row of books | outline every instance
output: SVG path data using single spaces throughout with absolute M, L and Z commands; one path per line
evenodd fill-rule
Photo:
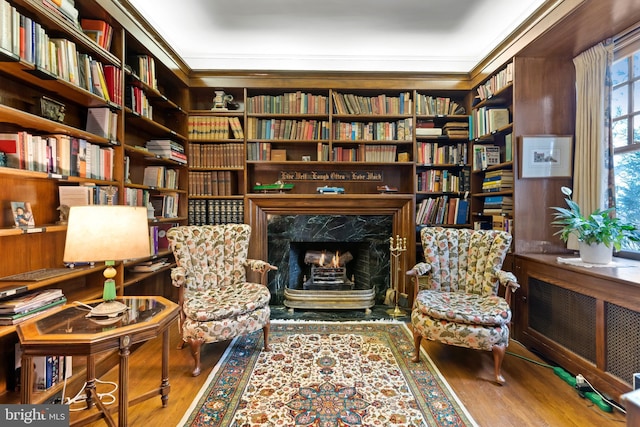
M 239 117 L 209 116 L 196 116 L 189 116 L 188 127 L 188 138 L 191 140 L 215 140 L 236 139 L 244 139 L 244 133 Z
M 178 189 L 179 183 L 179 170 L 160 165 L 152 165 L 144 168 L 143 179 L 143 185 L 155 188 L 174 189 Z
M 192 225 L 209 225 L 232 223 L 244 223 L 244 202 L 240 199 L 190 199 L 188 205 L 188 222 Z
M 468 162 L 468 143 L 442 144 L 431 142 L 417 142 L 417 164 L 422 165 L 466 165 Z
M 396 161 L 397 145 L 364 145 L 364 162 L 369 162 L 390 163 Z
M 78 27 L 79 16 L 79 12 L 75 6 L 74 0 L 43 0 L 43 4 L 55 12 L 59 16 L 71 23 L 74 27 Z
M 483 170 L 490 166 L 500 164 L 501 162 L 501 149 L 499 146 L 490 144 L 475 144 L 473 147 L 473 170 Z
M 441 97 L 418 94 L 416 101 L 416 114 L 423 115 L 452 115 L 465 114 L 465 108 L 455 101 L 448 97 Z
M 511 122 L 509 109 L 505 108 L 499 108 L 481 107 L 473 111 L 470 119 L 472 125 L 470 131 L 470 135 L 471 139 L 478 138 L 493 133 L 498 130 L 507 127 Z
M 34 380 L 34 388 L 38 391 L 44 391 L 70 378 L 73 372 L 73 360 L 72 356 L 58 356 L 51 355 L 47 356 L 36 356 L 32 358 L 34 372 L 33 376 Z M 15 345 L 14 355 L 15 359 L 15 378 L 16 392 L 21 388 L 22 352 L 21 344 L 18 341 Z
M 246 107 L 248 113 L 253 113 L 262 114 L 266 113 L 283 114 L 328 114 L 328 97 L 325 95 L 317 95 L 310 93 L 304 93 L 300 91 L 281 94 L 283 95 L 259 95 L 248 97 Z
M 101 47 L 109 52 L 111 46 L 113 35 L 113 27 L 103 20 L 83 18 L 80 21 L 80 25 L 84 33 Z
M 125 187 L 125 197 L 124 204 L 130 206 L 142 206 L 147 207 L 150 201 L 150 191 L 137 188 L 133 188 Z
M 153 107 L 149 101 L 147 95 L 143 89 L 137 86 L 128 85 L 124 93 L 124 105 L 129 108 L 135 113 L 151 120 L 153 119 Z
M 224 171 L 207 171 L 201 172 L 189 171 L 189 196 L 229 196 L 234 195 L 236 184 L 234 179 L 235 175 L 231 171 L 228 170 Z
M 411 141 L 413 129 L 411 117 L 393 122 L 343 122 L 339 120 L 334 122 L 333 126 L 334 138 L 341 140 L 374 140 L 397 141 Z
M 397 96 L 389 96 L 385 94 L 381 94 L 376 96 L 363 96 L 349 93 L 345 94 L 333 91 L 334 113 L 339 114 L 355 114 L 374 115 L 397 114 L 408 114 L 412 113 L 413 103 L 409 92 L 402 92 Z
M 246 131 L 248 139 L 260 139 L 273 140 L 277 139 L 292 140 L 325 140 L 330 138 L 330 129 L 328 121 L 311 120 L 279 119 L 260 119 L 251 116 L 247 120 Z
M 21 131 L 13 133 L 0 133 L 0 151 L 5 153 L 7 158 L 7 166 L 12 168 L 86 178 L 113 180 L 113 168 L 114 148 L 93 144 L 83 139 L 60 134 L 48 135 L 34 135 L 25 131 Z
M 87 109 L 87 114 L 86 131 L 113 141 L 117 140 L 118 113 L 107 107 L 91 107 Z
M 244 143 L 201 144 L 189 143 L 189 152 L 190 166 L 194 168 L 236 168 L 240 169 L 244 168 Z
M 141 82 L 154 89 L 158 89 L 156 74 L 155 61 L 153 57 L 145 54 L 131 56 L 127 61 L 133 72 L 133 74 L 139 78 Z
M 40 72 L 62 79 L 104 98 L 109 101 L 104 71 L 102 63 L 94 59 L 90 55 L 78 51 L 76 43 L 70 40 L 63 38 L 50 37 L 45 28 L 31 17 L 22 14 L 7 0 L 0 0 L 0 48 L 6 55 L 11 55 L 37 67 Z
M 109 193 L 113 191 L 113 199 L 118 201 L 118 189 L 114 186 L 107 186 L 97 185 L 93 183 L 84 183 L 77 185 L 62 185 L 58 186 L 59 204 L 60 206 L 64 205 L 69 206 L 102 205 L 108 204 Z
M 496 230 L 505 231 L 513 235 L 514 225 L 514 219 L 506 216 L 498 215 L 494 215 L 487 219 L 481 219 L 474 221 L 473 226 L 474 230 L 488 230 L 492 229 Z
M 0 325 L 14 325 L 36 316 L 65 303 L 66 299 L 61 289 L 46 289 L 22 293 L 16 296 L 0 300 Z
M 159 223 L 149 226 L 150 246 L 150 255 L 153 256 L 158 254 L 159 252 L 164 251 L 169 249 L 169 242 L 166 234 L 169 229 L 178 225 L 178 223 Z
M 168 192 L 170 193 L 156 194 L 151 194 L 149 198 L 149 203 L 153 206 L 154 212 L 154 216 L 157 218 L 174 218 L 178 217 L 179 197 L 179 193 L 175 192 Z
M 184 147 L 183 145 L 175 141 L 168 139 L 151 139 L 146 142 L 145 147 L 152 153 L 161 157 L 183 164 L 187 164 L 187 158 Z
M 421 201 L 416 212 L 416 225 L 459 225 L 468 223 L 469 209 L 469 199 L 465 197 L 451 197 L 447 195 L 434 198 L 426 198 Z
M 470 172 L 467 170 L 460 170 L 457 174 L 447 170 L 436 170 L 432 169 L 416 173 L 416 190 L 422 192 L 461 192 L 470 191 Z
M 478 86 L 477 90 L 479 99 L 484 100 L 489 98 L 513 82 L 513 62 L 510 62 L 506 67 L 494 75 L 487 81 L 483 84 Z

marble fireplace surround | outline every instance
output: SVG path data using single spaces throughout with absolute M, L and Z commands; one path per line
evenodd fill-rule
M 314 195 L 310 194 L 256 194 L 247 196 L 245 207 L 245 217 L 252 228 L 249 256 L 256 259 L 270 260 L 268 250 L 269 246 L 267 237 L 268 231 L 269 215 L 330 215 L 391 216 L 392 234 L 407 238 L 407 252 L 404 258 L 404 263 L 407 269 L 415 263 L 415 244 L 415 231 L 412 226 L 415 213 L 415 202 L 413 195 L 401 194 Z M 268 281 L 272 297 L 272 304 L 281 304 L 283 297 L 284 283 L 276 283 L 276 272 L 270 272 Z M 408 283 L 404 274 L 399 274 L 400 288 L 406 290 Z

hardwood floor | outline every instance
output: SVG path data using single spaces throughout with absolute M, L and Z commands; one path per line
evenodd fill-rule
M 510 344 L 503 365 L 503 374 L 508 382 L 503 387 L 492 382 L 493 370 L 493 360 L 490 353 L 442 345 L 428 341 L 425 346 L 430 356 L 469 412 L 479 425 L 495 427 L 512 426 L 525 427 L 558 426 L 594 427 L 625 426 L 625 415 L 614 409 L 614 413 L 604 413 L 589 401 L 578 396 L 577 392 L 553 373 L 552 369 L 538 365 L 513 354 L 540 362 L 544 362 L 515 341 Z M 202 374 L 195 378 L 191 376 L 192 361 L 188 347 L 178 351 L 179 336 L 176 323 L 171 330 L 170 379 L 171 391 L 167 408 L 162 408 L 159 397 L 138 404 L 129 408 L 129 426 L 170 426 L 177 425 L 206 379 L 209 373 L 226 348 L 227 343 L 216 343 L 204 345 L 202 352 Z M 132 355 L 130 362 L 130 400 L 160 382 L 160 339 L 155 339 L 146 343 Z M 102 380 L 117 381 L 117 368 L 113 368 Z M 101 421 L 90 425 L 101 426 L 105 423 Z

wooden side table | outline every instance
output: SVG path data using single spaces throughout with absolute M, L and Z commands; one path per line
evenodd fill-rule
M 106 351 L 118 349 L 119 355 L 118 426 L 123 427 L 128 425 L 128 406 L 160 394 L 163 408 L 167 405 L 170 388 L 168 376 L 169 342 L 169 326 L 178 316 L 179 310 L 178 305 L 162 297 L 156 296 L 146 297 L 122 297 L 118 299 L 130 308 L 117 318 L 87 318 L 88 310 L 79 305 L 74 304 L 66 305 L 43 317 L 17 325 L 17 331 L 22 345 L 22 367 L 33 366 L 33 357 L 50 355 L 65 356 L 82 356 L 87 358 L 86 382 L 87 410 L 95 403 L 108 425 L 116 425 L 110 414 L 95 393 L 95 359 L 98 354 Z M 129 361 L 130 349 L 132 345 L 155 338 L 162 335 L 162 373 L 159 387 L 130 400 L 128 395 Z M 34 373 L 32 369 L 21 369 L 21 403 L 32 403 Z M 70 425 L 82 425 L 92 421 L 85 417 L 75 421 Z M 98 300 L 89 302 L 90 306 L 102 301 Z

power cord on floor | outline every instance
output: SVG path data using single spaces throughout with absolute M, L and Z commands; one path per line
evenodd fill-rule
M 548 364 L 508 351 L 505 353 L 519 358 L 543 367 L 552 369 L 554 373 L 578 391 L 580 396 L 588 399 L 597 406 L 604 412 L 612 412 L 612 407 L 614 407 L 621 412 L 626 414 L 626 410 L 605 397 L 599 392 L 580 374 L 574 377 L 563 369 L 559 367 Z
M 65 380 L 62 392 L 62 402 L 65 404 L 70 406 L 69 411 L 80 411 L 86 409 L 86 405 L 79 407 L 74 407 L 72 405 L 86 402 L 87 397 L 85 390 L 87 383 L 85 382 L 79 392 L 73 397 L 65 399 L 66 379 Z M 111 385 L 114 388 L 107 392 L 101 393 L 96 390 L 95 394 L 100 401 L 105 405 L 112 405 L 116 400 L 115 393 L 118 389 L 118 385 L 114 382 L 98 380 L 100 379 L 95 380 L 96 385 L 103 384 Z

